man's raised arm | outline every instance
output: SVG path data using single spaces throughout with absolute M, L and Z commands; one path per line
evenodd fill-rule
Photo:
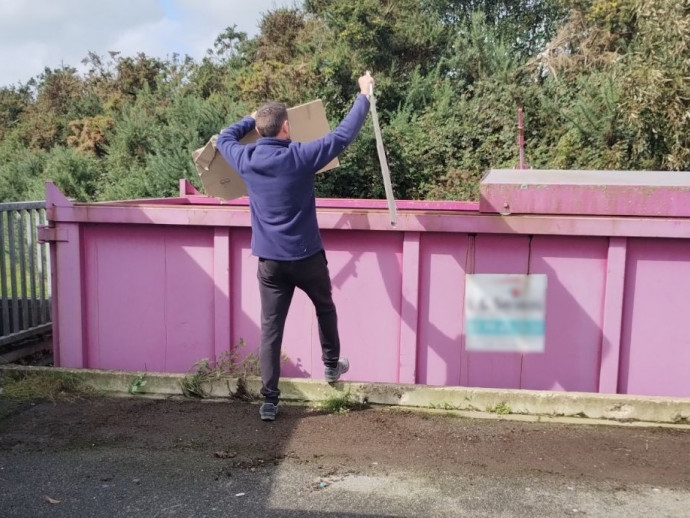
M 240 121 L 231 125 L 222 131 L 217 140 L 216 147 L 228 163 L 238 172 L 241 170 L 241 163 L 244 147 L 239 141 L 243 138 L 255 128 L 255 121 L 253 117 L 247 116 Z
M 344 151 L 356 137 L 361 129 L 369 112 L 370 105 L 368 97 L 371 87 L 374 83 L 372 75 L 367 74 L 360 77 L 358 81 L 360 88 L 360 92 L 348 114 L 334 131 L 319 139 L 303 144 L 300 149 L 300 156 L 305 162 L 305 166 L 312 167 L 315 171 L 319 170 Z

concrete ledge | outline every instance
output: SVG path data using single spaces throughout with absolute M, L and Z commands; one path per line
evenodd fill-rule
M 658 424 L 690 425 L 690 398 L 680 398 L 546 391 L 514 390 L 373 383 L 339 382 L 331 386 L 320 380 L 285 378 L 280 383 L 283 401 L 321 402 L 329 398 L 348 396 L 357 401 L 370 404 L 431 409 L 459 412 L 466 416 L 484 417 L 488 415 L 506 418 L 521 416 L 532 416 L 578 418 L 578 421 L 602 420 Z M 0 366 L 0 376 L 5 372 L 60 372 L 78 375 L 87 385 L 104 392 L 120 394 L 132 393 L 149 396 L 183 396 L 182 382 L 191 377 L 183 374 L 81 369 L 69 369 L 50 367 Z M 242 380 L 230 377 L 219 377 L 212 379 L 198 379 L 198 387 L 210 398 L 258 397 L 261 384 L 259 378 L 252 377 Z

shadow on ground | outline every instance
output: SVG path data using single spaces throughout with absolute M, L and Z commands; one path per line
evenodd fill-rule
M 461 419 L 444 415 L 372 408 L 335 415 L 301 406 L 283 406 L 278 420 L 272 424 L 259 421 L 258 405 L 245 402 L 96 397 L 77 400 L 16 405 L 0 421 L 0 508 L 4 517 L 165 517 L 242 516 L 382 518 L 424 516 L 570 516 L 574 508 L 582 509 L 599 501 L 602 516 L 642 516 L 651 509 L 665 509 L 666 516 L 683 516 L 673 510 L 690 504 L 690 434 L 685 430 L 561 425 Z M 668 508 L 651 499 L 647 509 L 633 498 L 660 498 L 668 494 Z

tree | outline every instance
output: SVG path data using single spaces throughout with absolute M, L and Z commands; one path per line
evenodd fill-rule
M 28 86 L 22 86 L 16 87 L 13 86 L 0 88 L 0 140 L 2 140 L 7 134 L 19 121 L 23 113 L 30 105 L 32 100 L 30 90 Z
M 483 171 L 495 167 L 513 167 L 518 161 L 516 114 L 519 105 L 525 110 L 528 163 L 541 168 L 690 169 L 690 13 L 684 0 L 362 0 L 356 2 L 305 0 L 302 7 L 272 10 L 263 17 L 258 36 L 251 38 L 230 26 L 220 33 L 202 61 L 174 55 L 164 60 L 140 54 L 125 56 L 113 50 L 104 57 L 88 52 L 83 76 L 68 66 L 51 69 L 22 85 L 0 89 L 0 200 L 40 197 L 42 181 L 52 175 L 70 195 L 83 200 L 173 196 L 180 176 L 199 184 L 190 154 L 221 129 L 271 98 L 293 105 L 322 98 L 332 127 L 346 114 L 357 91 L 356 77 L 367 69 L 375 74 L 379 115 L 397 198 L 473 198 Z M 316 177 L 317 195 L 332 197 L 382 197 L 384 192 L 370 123 L 342 156 L 340 169 Z

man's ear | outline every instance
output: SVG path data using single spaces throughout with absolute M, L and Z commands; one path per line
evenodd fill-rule
M 282 130 L 289 138 L 290 132 L 289 120 L 287 119 L 286 118 L 282 125 Z
M 261 137 L 262 136 L 258 129 L 258 128 L 255 127 L 254 130 L 259 137 Z

